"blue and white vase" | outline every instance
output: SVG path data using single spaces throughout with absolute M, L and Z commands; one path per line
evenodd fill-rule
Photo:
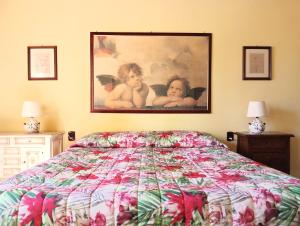
M 39 133 L 40 125 L 40 123 L 36 120 L 33 118 L 29 118 L 27 122 L 28 123 L 24 123 L 24 128 L 27 133 Z
M 257 116 L 254 120 L 249 123 L 249 132 L 252 134 L 259 134 L 263 132 L 264 132 L 265 128 L 265 123 L 261 121 Z

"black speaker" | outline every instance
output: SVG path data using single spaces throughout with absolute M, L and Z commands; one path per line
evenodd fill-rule
M 70 141 L 74 141 L 75 139 L 75 131 L 69 131 L 68 134 L 68 140 Z
M 227 134 L 227 141 L 233 141 L 234 139 L 234 132 L 230 131 L 228 131 Z

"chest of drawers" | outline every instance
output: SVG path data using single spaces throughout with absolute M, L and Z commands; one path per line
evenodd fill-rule
M 59 153 L 63 150 L 63 133 L 59 132 L 49 132 L 47 133 L 28 134 L 20 133 L 0 133 L 0 180 L 5 179 L 20 172 L 46 160 L 55 155 Z
M 261 134 L 256 135 L 254 134 L 250 134 L 246 132 L 236 132 L 237 138 L 238 136 L 237 143 L 237 152 L 244 156 L 252 159 L 256 161 L 289 174 L 290 172 L 290 138 L 294 136 L 294 135 L 286 133 L 276 132 L 265 132 Z

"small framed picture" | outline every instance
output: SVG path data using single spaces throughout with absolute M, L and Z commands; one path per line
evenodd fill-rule
M 243 80 L 271 80 L 271 47 L 269 46 L 244 46 L 243 49 Z
M 28 52 L 28 80 L 57 80 L 57 46 L 28 46 L 27 50 Z

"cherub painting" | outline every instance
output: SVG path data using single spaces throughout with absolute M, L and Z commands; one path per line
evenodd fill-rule
M 118 72 L 118 76 L 121 82 L 119 80 L 115 79 L 116 82 L 112 82 L 113 85 L 108 96 L 105 101 L 105 106 L 109 108 L 115 109 L 124 108 L 132 108 L 134 107 L 139 109 L 145 106 L 146 100 L 149 90 L 148 86 L 142 82 L 142 71 L 138 64 L 132 63 L 128 63 L 120 66 Z M 101 76 L 98 77 L 101 83 Z
M 188 80 L 179 76 L 175 75 L 176 76 L 171 77 L 167 84 L 168 85 L 152 85 L 151 87 L 155 90 L 156 94 L 156 96 L 153 101 L 153 106 L 174 107 L 190 107 L 195 106 L 197 105 L 197 101 L 198 99 L 205 90 L 206 89 L 202 87 L 198 87 L 191 89 Z
M 130 33 L 96 32 L 91 32 L 91 112 L 113 112 L 154 113 L 210 113 L 210 88 L 211 34 L 193 33 Z

